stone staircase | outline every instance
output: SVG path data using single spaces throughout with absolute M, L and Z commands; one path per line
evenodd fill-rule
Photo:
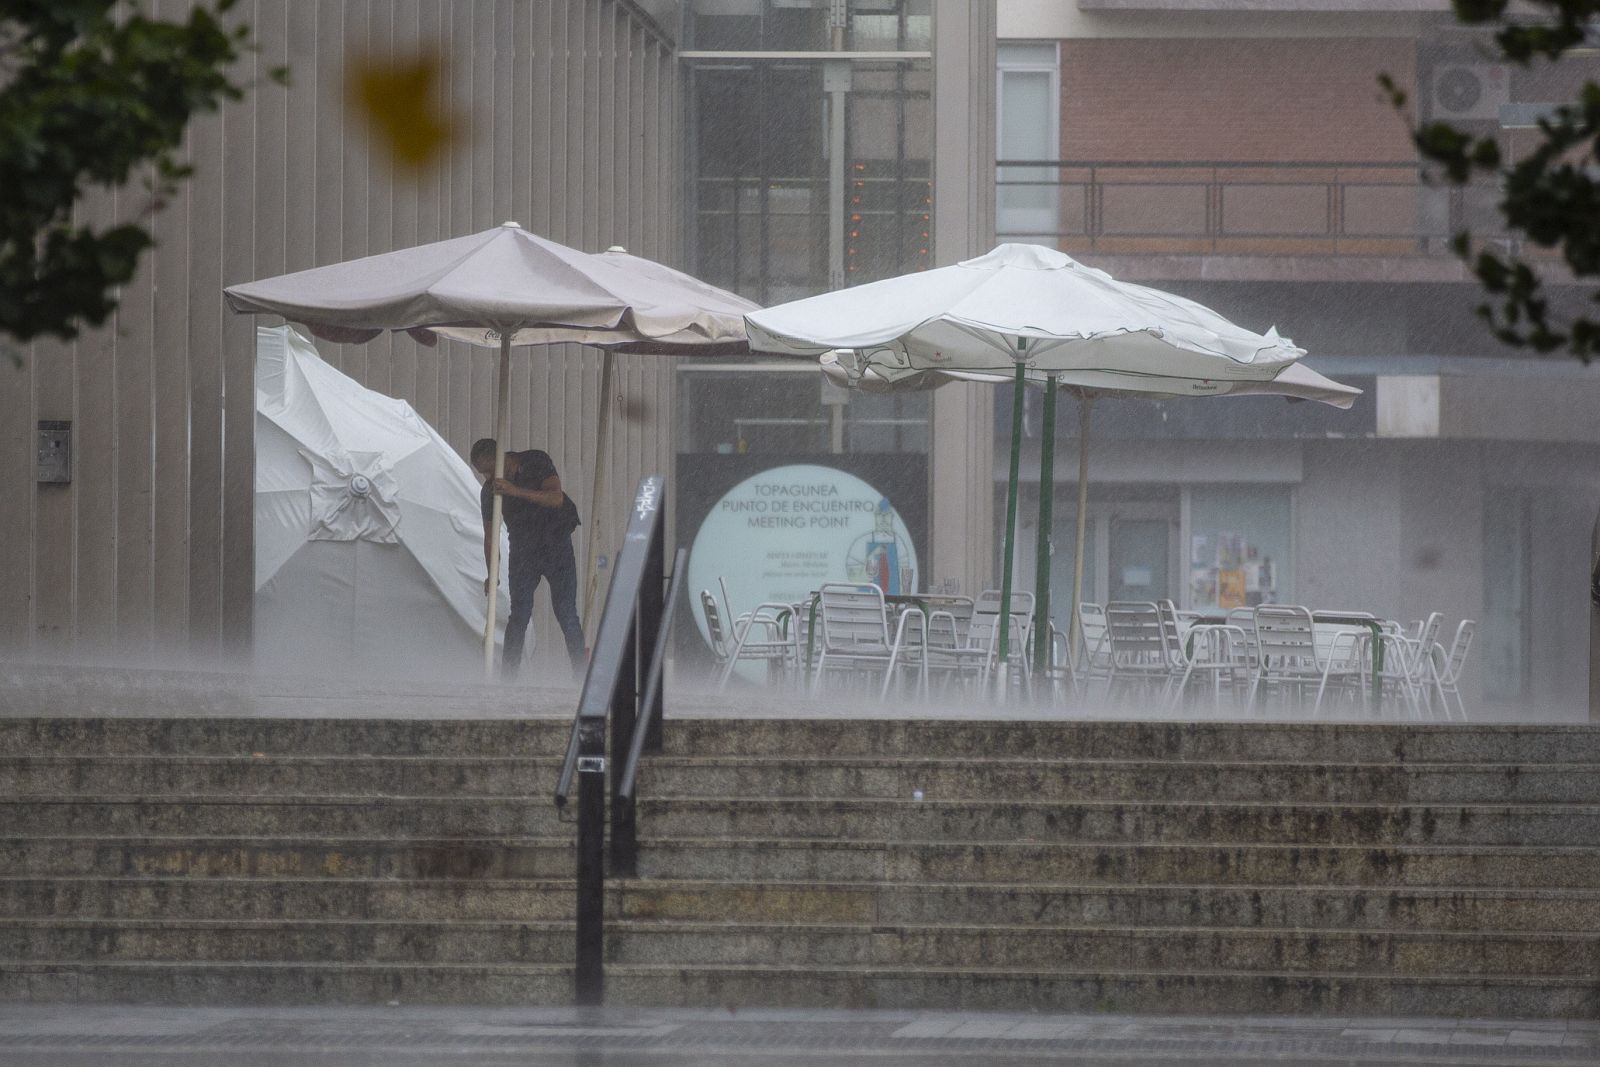
M 975 1010 L 1253 1012 L 1588 1017 L 1600 1008 L 1600 729 L 1569 727 L 679 719 L 668 722 L 666 754 L 648 759 L 640 781 L 641 878 L 608 885 L 608 999 L 616 1003 L 706 1006 L 958 1007 Z M 377 1002 L 566 1003 L 572 994 L 573 833 L 549 799 L 569 725 L 558 720 L 0 718 L 0 999 L 219 1002 Z

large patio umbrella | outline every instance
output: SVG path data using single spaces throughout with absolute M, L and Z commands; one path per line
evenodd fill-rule
M 857 352 L 860 369 L 881 369 L 890 376 L 921 371 L 1011 372 L 1014 384 L 1012 438 L 1001 599 L 1009 612 L 1020 456 L 1022 393 L 1029 370 L 1046 375 L 1113 373 L 1121 380 L 1158 379 L 1167 393 L 1216 392 L 1225 381 L 1270 381 L 1305 353 L 1271 330 L 1263 335 L 1244 329 L 1198 303 L 1148 287 L 1118 281 L 1059 252 L 1036 245 L 1003 244 L 984 256 L 948 267 L 901 276 L 784 304 L 746 315 L 752 349 L 815 358 L 830 350 L 847 349 Z M 1001 626 L 1000 653 L 1007 654 L 1009 626 Z
M 733 354 L 746 351 L 743 315 L 756 305 L 661 265 L 616 250 L 599 254 L 585 253 L 545 239 L 509 222 L 480 233 L 230 287 L 225 290 L 229 306 L 238 313 L 273 313 L 305 326 L 316 336 L 335 342 L 365 342 L 385 331 L 404 331 L 429 346 L 440 336 L 498 350 L 495 477 L 504 476 L 511 346 L 574 343 L 599 346 L 610 352 L 661 354 Z M 497 538 L 491 539 L 489 620 L 494 620 L 500 563 Z M 484 626 L 485 667 L 493 663 L 493 621 Z M 501 499 L 494 494 L 492 527 L 500 528 Z M 602 390 L 602 423 L 609 407 Z
M 1363 390 L 1328 379 L 1303 362 L 1286 365 L 1273 380 L 1219 382 L 1202 392 L 1192 388 L 1196 383 L 1106 372 L 1070 372 L 1049 376 L 1031 371 L 1027 376 L 1028 385 L 1050 387 L 1045 390 L 1041 448 L 1039 536 L 1036 561 L 1036 599 L 1039 617 L 1049 619 L 1053 470 L 1056 398 L 1060 391 L 1075 395 L 1080 401 L 1078 501 L 1073 590 L 1069 619 L 1069 653 L 1075 657 L 1087 511 L 1089 412 L 1093 399 L 1112 397 L 1173 398 L 1185 396 L 1279 396 L 1291 403 L 1313 401 L 1348 410 Z M 1002 375 L 971 372 L 895 371 L 864 364 L 851 352 L 829 352 L 820 357 L 821 370 L 834 383 L 873 392 L 933 389 L 952 382 L 1003 384 L 1009 379 Z M 1035 664 L 1044 662 L 1048 629 L 1038 626 L 1035 638 Z

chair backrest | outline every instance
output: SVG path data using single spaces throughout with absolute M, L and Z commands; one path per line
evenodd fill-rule
M 1459 682 L 1474 635 L 1477 624 L 1475 620 L 1465 619 L 1459 624 L 1451 647 L 1446 654 L 1443 679 L 1448 685 L 1455 685 Z
M 1253 620 L 1258 662 L 1266 669 L 1290 667 L 1300 669 L 1319 669 L 1319 661 L 1317 653 L 1315 625 L 1310 611 L 1303 607 L 1283 605 L 1262 605 L 1254 609 Z
M 1111 602 L 1104 607 L 1111 654 L 1119 668 L 1124 667 L 1169 664 L 1168 643 L 1161 611 L 1154 602 Z
M 1080 634 L 1085 652 L 1091 662 L 1098 658 L 1103 662 L 1109 657 L 1108 630 L 1105 609 L 1102 605 L 1094 603 L 1080 603 L 1078 607 Z
M 883 593 L 878 586 L 868 583 L 828 583 L 821 586 L 819 594 L 818 622 L 822 647 L 833 650 L 864 646 L 887 648 L 890 642 Z
M 1421 625 L 1408 664 L 1408 672 L 1415 683 L 1420 684 L 1427 680 L 1428 667 L 1431 661 L 1433 647 L 1437 639 L 1443 615 L 1436 611 L 1429 614 Z
M 968 642 L 970 647 L 981 648 L 997 647 L 998 624 L 1002 611 L 1002 594 L 1000 590 L 983 590 L 975 600 Z M 1027 648 L 1027 636 L 1032 626 L 1035 603 L 1033 593 L 1013 591 L 1011 595 L 1010 630 L 1008 645 L 1011 656 L 1022 656 Z
M 714 595 L 707 589 L 703 589 L 699 595 L 706 623 L 712 651 L 719 661 L 725 661 L 730 654 L 719 606 Z
M 1176 661 L 1182 657 L 1182 633 L 1185 628 L 1179 623 L 1179 614 L 1173 601 L 1168 598 L 1156 602 L 1161 619 L 1163 632 L 1167 645 L 1168 655 Z

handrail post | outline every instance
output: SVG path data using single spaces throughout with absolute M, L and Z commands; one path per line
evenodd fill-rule
M 585 716 L 580 720 L 577 772 L 578 786 L 577 887 L 575 998 L 578 1005 L 599 1005 L 604 1003 L 604 840 L 606 795 L 605 774 L 605 722 L 597 716 Z
M 639 671 L 644 661 L 638 654 L 641 627 L 636 607 L 611 703 L 610 716 L 611 751 L 614 757 L 610 762 L 610 825 L 609 872 L 612 877 L 633 878 L 636 874 L 636 826 L 634 805 L 619 798 L 626 754 L 630 749 L 638 715 Z
M 665 569 L 665 520 L 656 522 L 639 597 L 639 660 L 642 680 L 652 657 L 660 631 L 667 624 L 664 615 L 667 608 L 665 601 L 667 575 Z M 663 687 L 657 686 L 652 702 L 653 706 L 639 708 L 647 726 L 643 751 L 656 754 L 663 750 Z M 641 686 L 641 699 L 648 695 L 648 688 Z

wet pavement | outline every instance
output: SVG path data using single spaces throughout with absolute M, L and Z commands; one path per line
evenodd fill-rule
M 912 1011 L 713 1011 L 676 1009 L 476 1008 L 468 1007 L 188 1008 L 63 1005 L 0 1005 L 0 1065 L 7 1067 L 142 1067 L 220 1064 L 229 1067 L 475 1065 L 572 1065 L 576 1067 L 656 1067 L 853 1064 L 982 1067 L 1032 1063 L 1113 1064 L 1480 1065 L 1600 1064 L 1600 1022 L 1367 1018 L 1021 1015 Z

